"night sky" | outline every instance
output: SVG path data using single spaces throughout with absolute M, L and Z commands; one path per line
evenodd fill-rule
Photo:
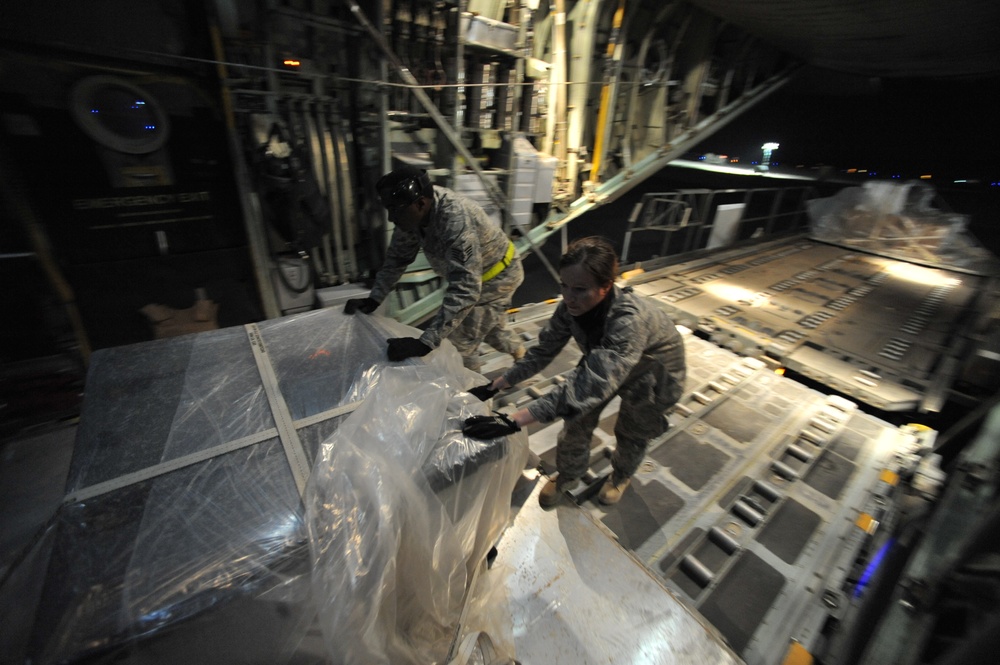
M 996 113 L 1000 106 L 1000 80 L 959 81 L 859 80 L 849 87 L 834 82 L 825 89 L 822 75 L 812 75 L 806 80 L 789 84 L 699 145 L 696 150 L 739 156 L 744 163 L 761 157 L 760 145 L 770 140 L 781 144 L 771 159 L 786 166 L 827 164 L 839 168 L 872 168 L 899 173 L 904 178 L 930 173 L 936 176 L 978 178 L 1000 180 L 1000 131 Z

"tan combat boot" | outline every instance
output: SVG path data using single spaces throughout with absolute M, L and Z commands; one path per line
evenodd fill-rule
M 611 505 L 615 504 L 621 499 L 623 492 L 627 489 L 630 484 L 631 478 L 618 479 L 613 472 L 604 483 L 599 493 L 598 498 L 599 502 L 604 505 Z
M 565 493 L 575 487 L 578 481 L 576 480 L 568 480 L 564 481 L 559 478 L 555 479 L 549 479 L 539 494 L 539 503 L 541 507 L 547 509 L 556 506 L 562 499 Z

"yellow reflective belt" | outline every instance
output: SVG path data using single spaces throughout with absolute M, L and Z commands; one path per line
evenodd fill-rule
M 509 266 L 514 256 L 515 251 L 515 247 L 512 241 L 510 241 L 507 250 L 503 259 L 494 265 L 482 275 L 482 282 L 486 282 L 498 275 Z

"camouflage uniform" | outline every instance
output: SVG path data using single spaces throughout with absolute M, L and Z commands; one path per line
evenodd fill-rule
M 421 336 L 420 341 L 432 348 L 437 348 L 446 337 L 456 346 L 467 367 L 478 370 L 478 345 L 484 340 L 491 346 L 504 353 L 513 353 L 521 344 L 507 328 L 507 311 L 511 306 L 513 293 L 522 282 L 525 274 L 516 251 L 506 268 L 484 283 L 483 275 L 506 256 L 511 243 L 502 230 L 477 203 L 444 187 L 434 186 L 434 200 L 427 224 L 417 233 L 410 233 L 397 226 L 394 230 L 383 267 L 378 272 L 370 297 L 380 303 L 385 299 L 407 267 L 422 249 L 433 270 L 448 282 L 442 305 Z
M 562 302 L 539 337 L 538 343 L 503 376 L 512 386 L 530 377 L 548 365 L 572 337 L 585 353 L 578 366 L 567 375 L 567 380 L 526 407 L 535 419 L 545 424 L 561 416 L 566 421 L 557 441 L 556 465 L 561 479 L 568 481 L 581 478 L 588 468 L 592 435 L 603 409 L 616 394 L 622 398 L 615 430 L 617 445 L 611 460 L 615 474 L 620 479 L 632 476 L 641 462 L 650 441 L 666 432 L 669 426 L 664 412 L 676 403 L 682 394 L 686 371 L 682 337 L 666 313 L 626 288 L 615 286 L 607 299 L 597 307 L 605 309 L 586 328 L 580 325 L 589 316 L 572 317 Z

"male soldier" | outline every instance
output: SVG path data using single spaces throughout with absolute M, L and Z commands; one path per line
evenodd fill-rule
M 478 347 L 482 341 L 517 360 L 525 354 L 524 346 L 506 327 L 507 310 L 511 307 L 513 293 L 523 280 L 523 269 L 513 244 L 477 203 L 441 186 L 432 185 L 426 171 L 410 166 L 403 166 L 383 176 L 376 184 L 378 194 L 395 226 L 384 264 L 377 274 L 369 297 L 348 300 L 343 311 L 349 315 L 359 311 L 368 314 L 375 310 L 388 295 L 399 278 L 421 249 L 435 272 L 447 280 L 442 306 L 419 338 L 396 338 L 388 340 L 388 359 L 395 361 L 427 354 L 446 338 L 456 346 L 467 368 L 479 370 Z

